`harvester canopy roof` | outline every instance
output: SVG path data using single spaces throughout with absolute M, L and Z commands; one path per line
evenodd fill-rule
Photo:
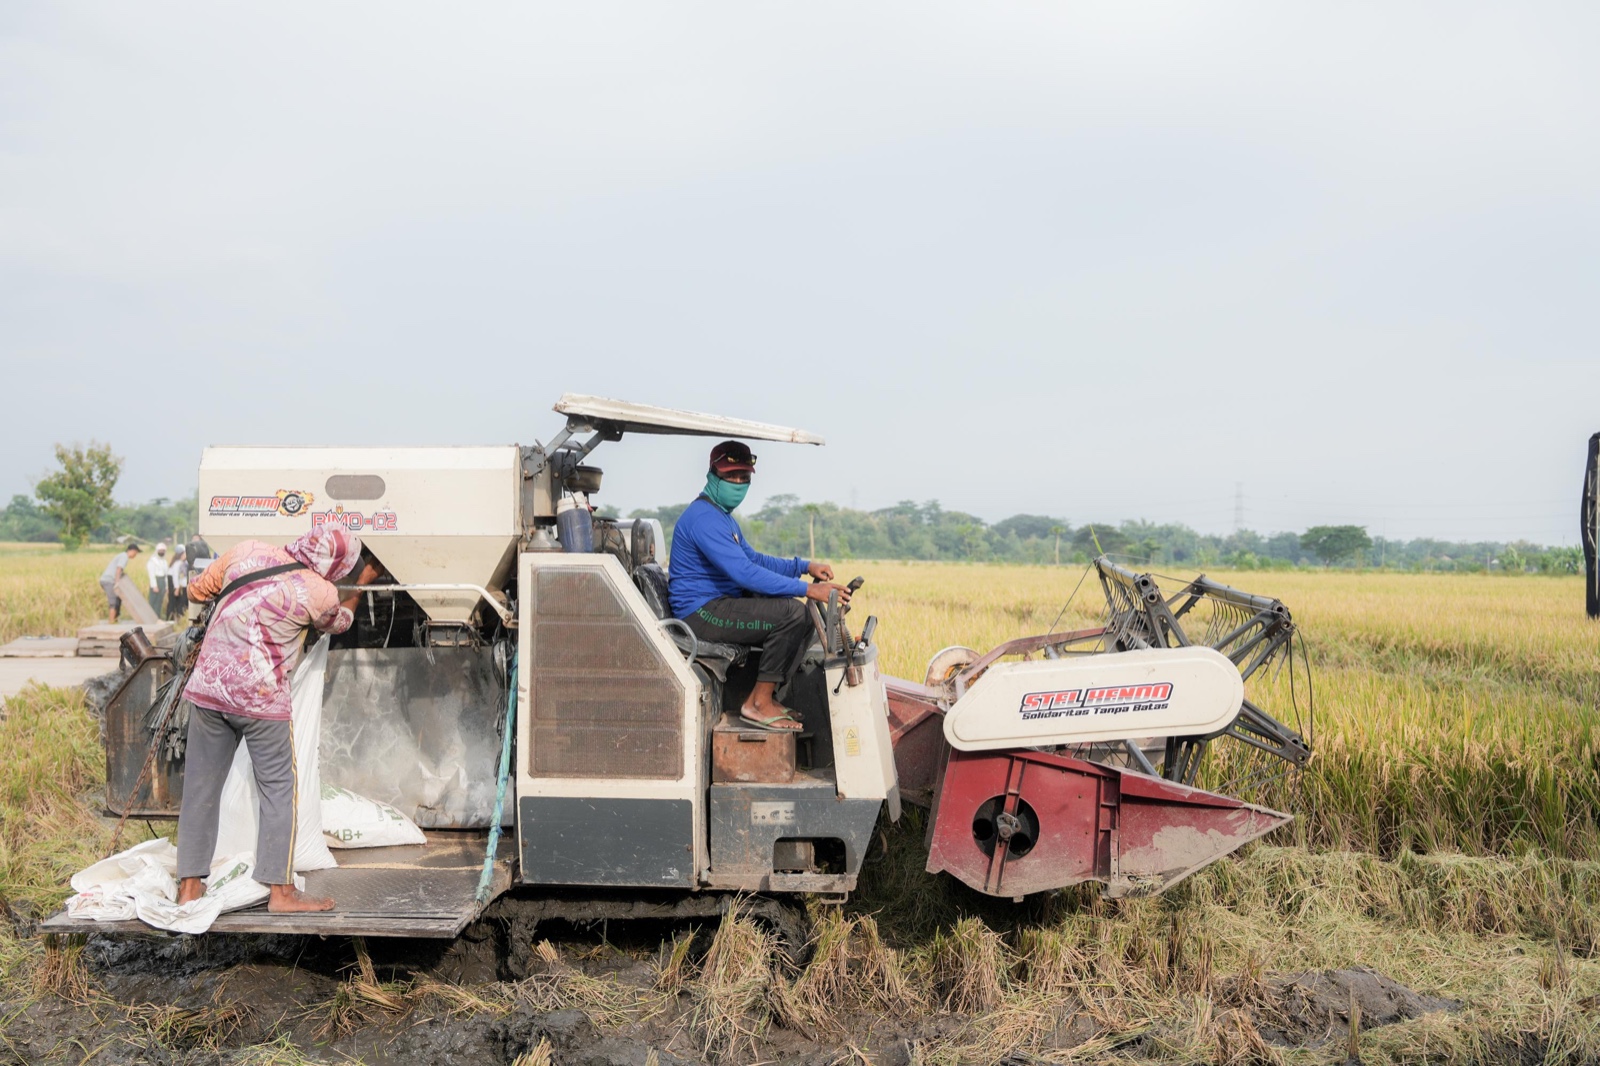
M 670 409 L 587 395 L 564 394 L 554 406 L 555 411 L 567 416 L 569 429 L 576 429 L 580 423 L 598 431 L 646 433 L 652 434 L 713 436 L 817 445 L 826 444 L 822 437 L 803 430 L 716 415 Z

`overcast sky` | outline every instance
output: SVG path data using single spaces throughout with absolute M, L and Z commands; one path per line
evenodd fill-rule
M 764 444 L 753 502 L 778 491 L 868 508 L 928 498 L 995 520 L 1020 510 L 1095 521 L 1143 518 L 1227 531 L 1242 482 L 1246 525 L 1266 532 L 1350 521 L 1376 534 L 1573 543 L 1585 440 L 1600 427 L 1600 268 L 1600 9 L 1591 4 L 933 4 L 7 4 L 0 8 L 0 354 L 9 388 L 0 437 L 0 499 L 49 471 L 53 441 L 105 439 L 126 459 L 119 499 L 187 495 L 207 443 L 525 443 L 555 435 L 559 394 L 579 391 L 799 426 L 827 436 L 826 449 Z M 597 501 L 626 509 L 689 499 L 701 483 L 707 441 L 630 438 L 596 453 L 607 482 Z

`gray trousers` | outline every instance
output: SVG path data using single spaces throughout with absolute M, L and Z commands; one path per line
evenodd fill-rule
M 177 860 L 179 878 L 208 876 L 218 836 L 221 794 L 241 738 L 247 743 L 259 799 L 259 816 L 254 879 L 265 884 L 293 884 L 292 860 L 297 823 L 296 792 L 297 784 L 291 721 L 263 720 L 193 706 L 189 717 L 182 801 L 178 831 Z

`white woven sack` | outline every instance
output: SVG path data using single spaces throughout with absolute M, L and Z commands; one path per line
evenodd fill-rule
M 212 866 L 204 895 L 188 904 L 177 905 L 177 850 L 166 837 L 141 843 L 75 874 L 70 881 L 77 894 L 65 901 L 68 915 L 107 922 L 139 919 L 152 926 L 177 932 L 204 933 L 221 913 L 258 904 L 268 897 L 268 887 L 252 879 L 254 857 L 248 853 L 226 857 Z M 296 878 L 297 886 L 303 888 L 303 878 Z
M 337 863 L 329 851 L 322 832 L 319 744 L 320 727 L 329 641 L 322 638 L 304 656 L 291 681 L 292 722 L 295 754 L 297 825 L 292 869 L 303 872 L 337 867 Z M 219 829 L 214 861 L 244 852 L 256 853 L 259 802 L 247 743 L 241 741 L 221 796 Z
M 425 834 L 414 822 L 392 805 L 367 798 L 337 786 L 324 785 L 321 790 L 322 830 L 330 848 L 358 848 L 426 844 Z

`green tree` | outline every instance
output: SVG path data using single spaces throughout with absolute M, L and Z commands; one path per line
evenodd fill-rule
M 1301 547 L 1317 556 L 1330 565 L 1351 559 L 1372 546 L 1372 541 L 1364 527 L 1351 525 L 1336 526 L 1318 526 L 1308 529 L 1300 538 Z
M 47 542 L 58 538 L 60 524 L 43 513 L 31 497 L 18 494 L 12 497 L 9 504 L 0 515 L 0 541 Z
M 142 542 L 169 541 L 182 544 L 197 528 L 198 516 L 198 500 L 194 495 L 176 501 L 161 496 L 144 504 L 116 504 L 104 514 L 100 525 L 90 533 L 92 539 L 112 539 L 117 536 L 131 535 Z
M 1003 536 L 1009 533 L 1015 533 L 1019 540 L 1038 539 L 1047 539 L 1055 535 L 1058 529 L 1065 532 L 1067 525 L 1065 519 L 1048 516 L 1025 514 L 1019 514 L 1000 520 L 991 527 L 995 533 Z
M 71 551 L 81 546 L 98 525 L 102 516 L 112 505 L 112 494 L 122 467 L 122 459 L 113 454 L 109 445 L 91 441 L 88 447 L 55 445 L 55 454 L 61 469 L 40 480 L 35 487 L 35 494 L 41 503 L 41 510 L 61 523 L 60 540 Z
M 1130 539 L 1113 524 L 1088 523 L 1078 528 L 1072 537 L 1072 544 L 1091 558 L 1102 554 L 1117 555 L 1127 551 Z
M 808 559 L 816 559 L 816 544 L 815 531 L 816 519 L 821 510 L 818 504 L 812 503 L 804 504 L 804 509 L 807 514 L 808 544 Z

